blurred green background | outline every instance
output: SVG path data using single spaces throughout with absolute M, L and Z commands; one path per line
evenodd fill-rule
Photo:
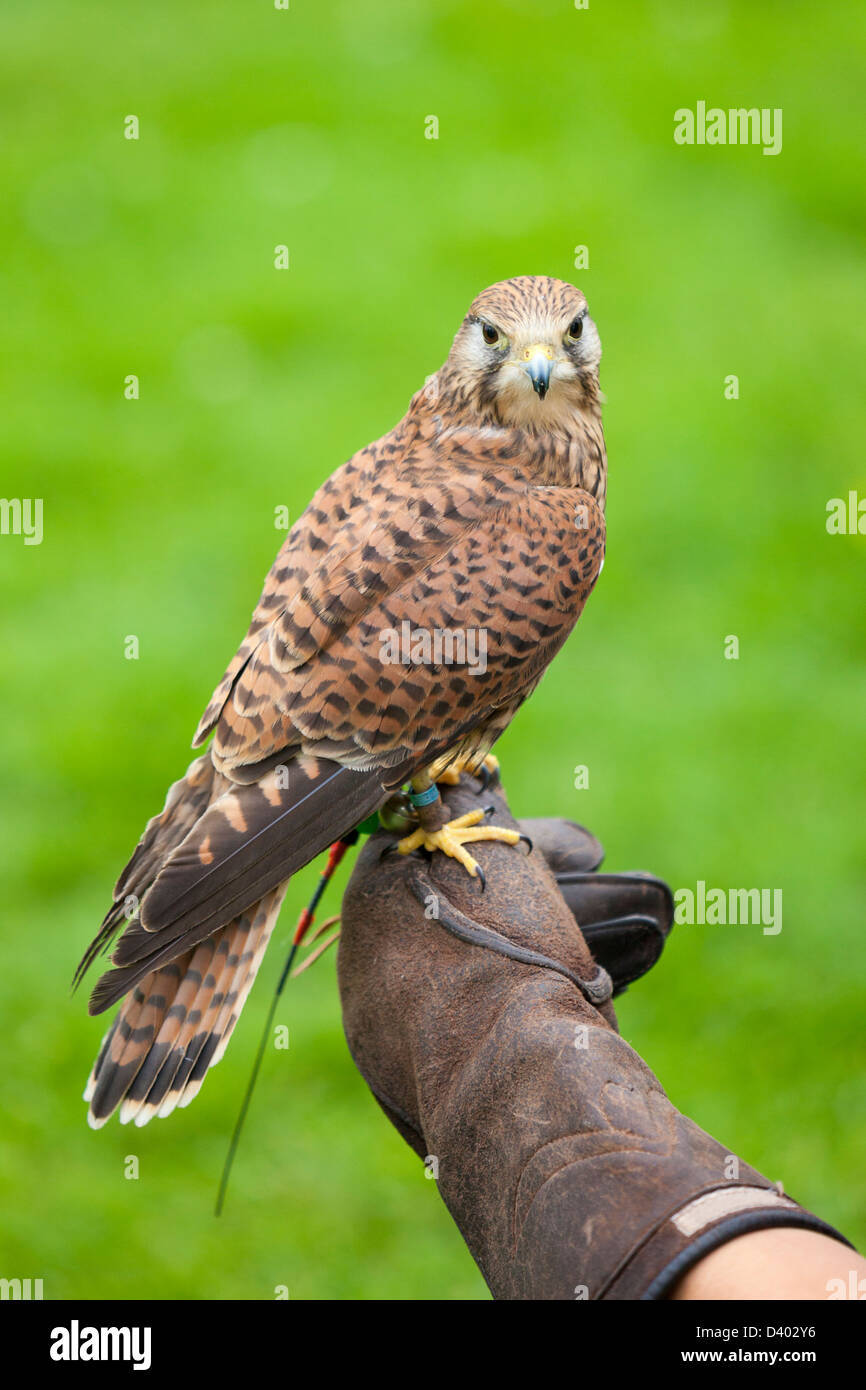
M 187 763 L 194 724 L 238 642 L 278 544 L 274 507 L 299 514 L 316 485 L 353 450 L 387 430 L 443 356 L 470 300 L 484 285 L 517 273 L 548 273 L 579 282 L 601 330 L 610 474 L 607 567 L 575 635 L 498 749 L 515 811 L 575 817 L 603 838 L 610 868 L 646 867 L 679 886 L 782 888 L 784 928 L 679 926 L 657 971 L 621 1000 L 621 1025 L 682 1110 L 857 1242 L 866 1240 L 864 1204 L 863 538 L 826 534 L 826 501 L 865 486 L 862 381 L 866 291 L 862 246 L 865 17 L 848 4 L 572 4 L 567 0 L 382 3 L 155 3 L 131 7 L 81 0 L 7 12 L 2 22 L 5 199 L 1 258 L 3 495 L 44 498 L 44 543 L 2 536 L 3 908 L 0 1275 L 44 1278 L 46 1297 L 269 1298 L 280 1283 L 297 1299 L 486 1298 L 485 1287 L 424 1171 L 384 1120 L 350 1063 L 341 1030 L 332 956 L 288 990 L 280 1011 L 292 1048 L 267 1055 L 224 1219 L 211 1217 L 215 1184 L 284 946 L 317 871 L 293 881 L 273 947 L 226 1057 L 191 1108 L 143 1129 L 87 1130 L 81 1091 L 104 1026 L 67 987 L 142 825 Z M 783 151 L 675 146 L 672 113 L 696 104 L 783 108 Z M 139 1155 L 141 1179 L 124 1180 L 125 1155 Z M 289 246 L 290 270 L 274 270 L 274 246 Z M 128 114 L 140 117 L 140 140 L 122 138 Z M 141 399 L 124 400 L 124 378 L 135 373 Z M 140 660 L 123 658 L 128 634 L 139 636 Z M 589 766 L 590 788 L 574 789 L 576 765 Z M 723 659 L 729 634 L 739 636 L 739 661 Z M 439 140 L 424 139 L 426 116 L 439 117 Z M 739 400 L 723 396 L 728 374 L 739 376 Z M 576 245 L 588 246 L 589 268 L 574 269 Z

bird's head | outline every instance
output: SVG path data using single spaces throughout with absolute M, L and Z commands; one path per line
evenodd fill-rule
M 498 424 L 541 432 L 572 433 L 577 417 L 598 414 L 601 397 L 597 378 L 602 349 L 596 327 L 589 315 L 584 295 L 571 284 L 547 277 L 524 276 L 495 284 L 476 297 L 456 336 L 445 367 L 449 379 L 460 388 L 464 401 Z

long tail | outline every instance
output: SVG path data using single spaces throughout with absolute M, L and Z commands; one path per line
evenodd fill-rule
M 81 964 L 77 979 L 97 952 L 125 925 L 111 957 L 116 967 L 98 980 L 90 1000 L 90 1013 L 102 1012 L 160 967 L 176 959 L 238 917 L 377 809 L 386 795 L 379 773 L 355 771 L 322 759 L 300 757 L 272 770 L 253 785 L 231 785 L 208 804 L 188 831 L 163 857 L 132 918 L 124 922 L 123 895 L 129 892 L 129 870 L 119 883 L 115 902 Z M 130 865 L 139 887 L 146 874 L 135 855 Z M 152 873 L 157 845 L 145 856 Z M 167 826 L 156 829 L 167 838 Z
M 185 777 L 171 787 L 163 812 L 151 821 L 115 889 L 114 902 L 76 972 L 76 984 L 92 961 L 121 933 L 111 957 L 117 967 L 101 976 L 91 996 L 90 1013 L 99 1013 L 122 998 L 122 1007 L 105 1037 L 86 1090 L 90 1125 L 101 1126 L 120 1105 L 120 1120 L 143 1124 L 193 1100 L 208 1068 L 220 1060 L 256 975 L 291 875 L 375 810 L 386 793 L 378 773 L 356 772 L 325 760 L 300 757 L 270 771 L 255 784 L 237 786 L 216 772 L 207 753 L 192 763 Z
M 253 983 L 279 912 L 287 885 L 282 885 L 192 950 L 145 977 L 125 999 L 103 1043 L 83 1096 L 89 1103 L 88 1124 L 99 1129 L 120 1105 L 120 1123 L 146 1124 L 154 1116 L 165 1117 L 177 1107 L 187 1106 L 198 1092 L 208 1069 L 221 1059 Z
M 112 903 L 95 938 L 89 945 L 76 970 L 73 983 L 77 988 L 87 970 L 99 954 L 104 952 L 121 929 L 138 913 L 141 900 L 156 878 L 162 866 L 195 826 L 213 801 L 230 788 L 231 783 L 215 770 L 208 753 L 193 760 L 184 776 L 170 786 L 163 811 L 150 819 L 131 858 L 121 873 L 114 888 Z

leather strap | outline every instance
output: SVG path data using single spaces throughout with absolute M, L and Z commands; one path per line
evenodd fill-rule
M 409 872 L 409 886 L 417 901 L 424 907 L 432 895 L 437 899 L 438 909 L 434 918 L 446 931 L 468 944 L 490 949 L 510 959 L 540 968 L 552 970 L 568 979 L 594 1007 L 609 1001 L 613 993 L 613 983 L 609 974 L 601 965 L 596 965 L 595 973 L 587 979 L 582 979 L 562 964 L 544 955 L 519 946 L 490 928 L 473 921 L 457 909 L 439 889 L 435 889 L 424 871 L 419 866 L 412 866 Z
M 644 1236 L 595 1295 L 598 1300 L 658 1301 L 666 1298 L 677 1281 L 702 1258 L 731 1239 L 755 1230 L 781 1226 L 806 1228 L 825 1234 L 850 1246 L 849 1242 L 836 1230 L 772 1187 L 728 1184 L 700 1191 L 664 1218 Z

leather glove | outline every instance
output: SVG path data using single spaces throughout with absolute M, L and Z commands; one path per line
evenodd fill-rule
M 669 921 L 667 889 L 642 875 L 596 875 L 601 847 L 579 828 L 547 821 L 527 825 L 534 849 L 491 842 L 472 846 L 486 872 L 486 889 L 446 856 L 384 854 L 395 840 L 383 832 L 370 838 L 359 857 L 344 898 L 338 968 L 345 1032 L 355 1062 L 387 1116 L 437 1177 L 439 1189 L 495 1299 L 661 1299 L 695 1261 L 732 1237 L 770 1225 L 804 1226 L 844 1240 L 673 1108 L 653 1074 L 618 1034 L 611 997 L 661 946 Z M 516 826 L 501 791 L 462 777 L 459 787 L 442 789 L 452 817 L 492 801 L 495 824 Z M 575 920 L 588 922 L 587 934 L 604 966 L 595 960 Z M 567 905 L 546 859 L 548 855 L 568 897 Z
M 662 880 L 642 872 L 603 874 L 597 872 L 605 854 L 599 841 L 584 828 L 569 820 L 547 819 L 522 819 L 519 826 L 545 858 L 595 960 L 607 970 L 612 980 L 614 998 L 657 963 L 673 923 L 674 903 L 670 888 Z

